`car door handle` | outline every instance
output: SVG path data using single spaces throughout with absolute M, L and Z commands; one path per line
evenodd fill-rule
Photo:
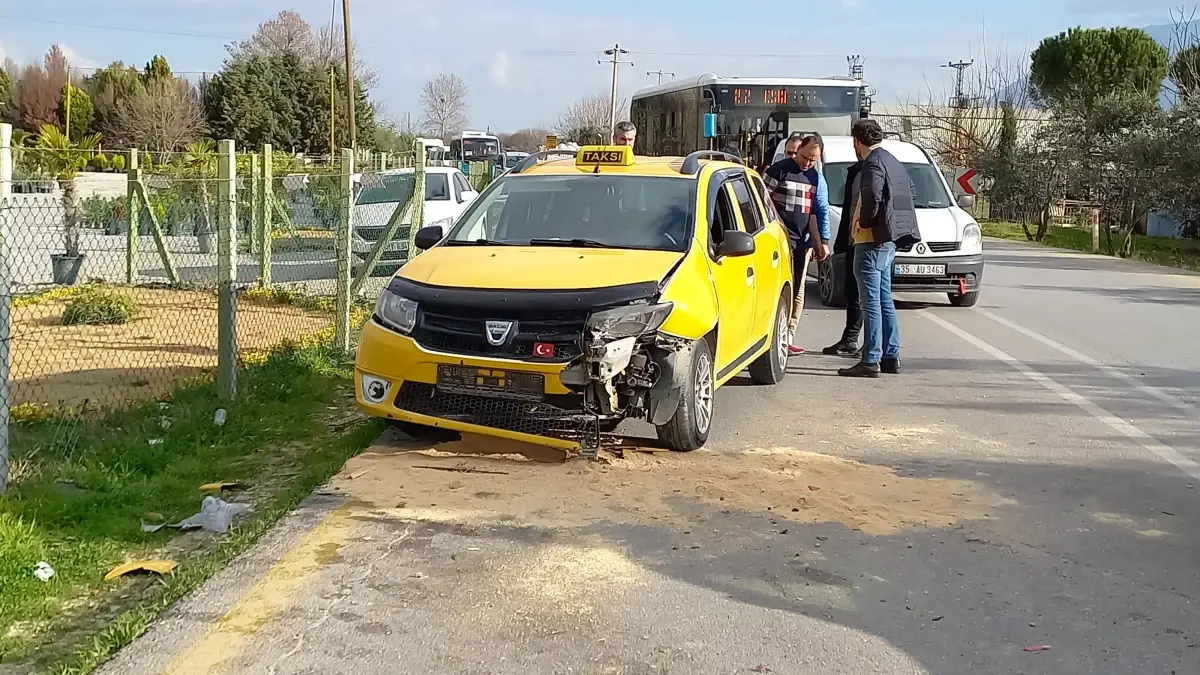
M 754 271 L 753 268 L 747 268 L 746 276 L 751 279 L 754 275 Z
M 780 264 L 780 255 L 778 250 L 772 251 L 772 269 L 777 269 Z

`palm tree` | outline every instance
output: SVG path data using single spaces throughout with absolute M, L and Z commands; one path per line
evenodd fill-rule
M 76 141 L 69 140 L 63 132 L 53 125 L 41 125 L 35 147 L 39 166 L 57 180 L 62 193 L 62 204 L 65 212 L 64 239 L 65 258 L 74 260 L 80 257 L 79 207 L 75 179 L 79 172 L 87 167 L 89 161 L 99 148 L 100 134 L 87 135 Z
M 202 229 L 197 233 L 201 253 L 207 253 L 212 246 L 211 237 L 215 230 L 210 207 L 211 203 L 208 182 L 216 174 L 216 148 L 215 141 L 209 138 L 188 143 L 185 149 L 184 165 L 198 179 L 203 225 Z

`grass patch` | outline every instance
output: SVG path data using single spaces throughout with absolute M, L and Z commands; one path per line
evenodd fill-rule
M 1135 235 L 1131 258 L 1164 266 L 1192 270 L 1200 270 L 1200 241 L 1188 239 L 1178 239 Z M 1051 247 L 1090 253 L 1092 243 L 1090 230 L 1064 227 L 1049 227 L 1041 244 Z M 1021 241 L 1029 241 L 1019 223 L 996 221 L 982 221 L 980 225 L 984 236 Z
M 141 632 L 160 611 L 196 587 L 258 538 L 273 522 L 375 438 L 382 426 L 355 411 L 349 364 L 325 345 L 291 345 L 272 353 L 261 364 L 240 372 L 238 404 L 223 404 L 210 383 L 181 390 L 164 403 L 148 405 L 99 422 L 53 419 L 17 425 L 13 428 L 14 481 L 6 498 L 0 498 L 0 663 L 29 661 L 38 668 L 71 673 L 88 672 Z M 197 488 L 208 481 L 247 482 L 249 491 L 225 498 L 254 503 L 256 512 L 235 523 L 238 529 L 228 537 L 141 531 L 140 523 L 154 512 L 173 522 L 197 511 L 204 495 Z M 105 583 L 101 578 L 112 566 L 128 560 L 165 555 L 181 563 L 162 583 L 140 577 Z M 43 559 L 57 571 L 48 583 L 34 578 L 33 567 Z M 228 408 L 227 422 L 221 427 L 212 422 L 216 408 Z
M 62 317 L 62 325 L 122 325 L 128 323 L 138 315 L 139 307 L 135 300 L 127 294 L 97 286 L 90 286 L 70 297 Z

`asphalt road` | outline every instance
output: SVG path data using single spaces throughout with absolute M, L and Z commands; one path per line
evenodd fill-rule
M 550 673 L 707 674 L 1014 673 L 1180 675 L 1200 672 L 1200 465 L 1200 346 L 1200 278 L 1143 265 L 990 241 L 983 297 L 976 309 L 952 309 L 943 298 L 910 296 L 901 314 L 905 374 L 876 380 L 844 380 L 832 374 L 845 360 L 817 355 L 794 358 L 780 387 L 729 386 L 718 392 L 717 426 L 707 449 L 686 456 L 633 453 L 605 464 L 549 464 L 402 452 L 413 447 L 384 440 L 288 518 L 254 550 L 174 609 L 101 671 L 107 673 Z M 838 334 L 842 313 L 811 305 L 800 328 L 805 346 L 815 352 Z

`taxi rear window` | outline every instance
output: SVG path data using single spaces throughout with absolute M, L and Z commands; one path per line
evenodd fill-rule
M 686 251 L 692 233 L 696 182 L 677 178 L 589 174 L 582 176 L 525 176 L 504 178 L 468 211 L 448 238 L 448 243 L 468 243 L 484 241 L 499 244 L 532 245 L 551 245 L 553 240 L 586 240 L 587 245 L 598 247 Z

